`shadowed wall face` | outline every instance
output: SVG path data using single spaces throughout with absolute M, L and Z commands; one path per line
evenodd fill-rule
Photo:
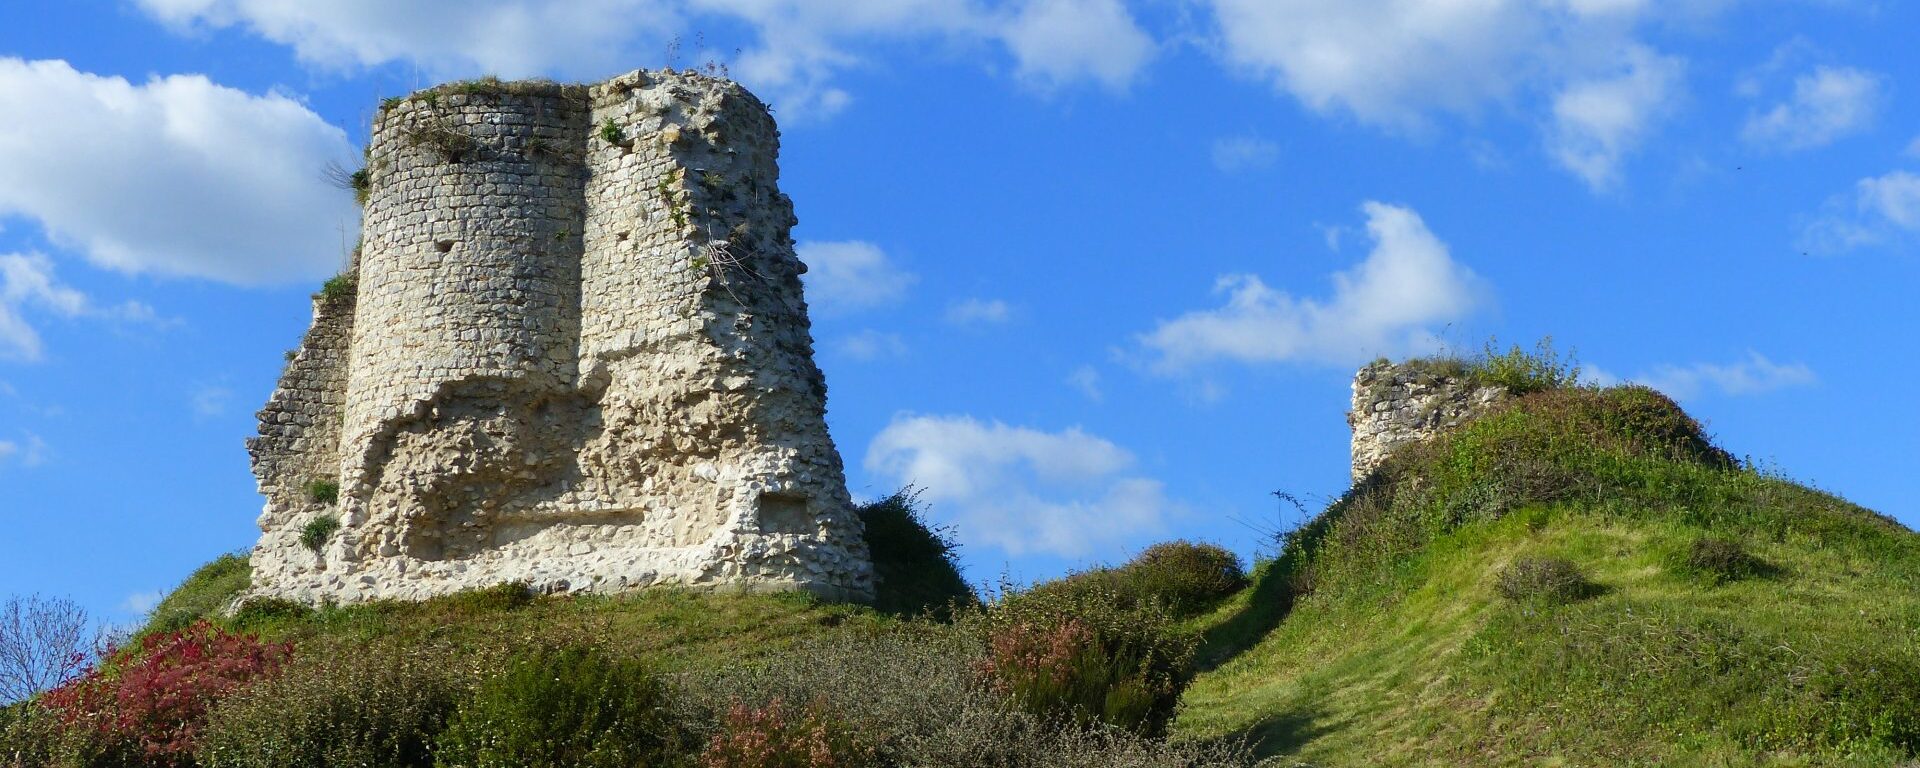
M 657 584 L 810 590 L 837 598 L 865 599 L 873 591 L 867 551 L 845 490 L 842 463 L 825 429 L 825 383 L 814 361 L 791 232 L 792 204 L 777 189 L 777 129 L 763 104 L 732 82 L 683 73 L 637 72 L 590 87 L 529 83 L 455 84 L 417 94 L 381 110 L 369 155 L 370 190 L 353 295 L 316 305 L 316 326 L 262 416 L 262 436 L 250 443 L 267 506 L 254 559 L 256 593 L 303 600 L 415 599 L 508 581 L 526 581 L 545 591 L 615 591 Z M 300 542 L 302 528 L 326 516 L 343 524 L 328 540 Z M 338 484 L 337 501 L 320 501 L 304 490 L 315 480 Z

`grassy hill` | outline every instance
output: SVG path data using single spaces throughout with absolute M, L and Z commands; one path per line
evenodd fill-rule
M 199 765 L 466 765 L 447 756 L 478 753 L 443 734 L 491 733 L 506 724 L 566 722 L 575 739 L 618 730 L 598 698 L 546 691 L 551 680 L 669 680 L 675 692 L 646 700 L 653 764 L 717 766 L 953 765 L 1109 767 L 1491 765 L 1898 766 L 1920 753 L 1920 536 L 1884 517 L 1730 458 L 1673 402 L 1648 389 L 1549 387 L 1527 394 L 1437 440 L 1401 449 L 1382 469 L 1284 541 L 1280 556 L 1243 575 L 1227 554 L 1202 546 L 1163 544 L 1130 564 L 1072 575 L 975 608 L 952 566 L 950 542 L 918 521 L 908 494 L 866 508 L 883 587 L 881 609 L 827 604 L 799 595 L 759 596 L 656 591 L 616 597 L 535 597 L 512 585 L 418 603 L 312 609 L 266 601 L 224 618 L 219 610 L 247 584 L 245 559 L 229 556 L 204 567 L 157 608 L 145 635 L 158 638 L 201 621 L 291 647 L 288 670 L 211 708 Z M 785 739 L 809 762 L 777 762 L 725 750 Z M 552 648 L 592 648 L 606 663 L 554 655 Z M 59 765 L 117 765 L 68 757 Z
M 1711 446 L 1679 408 L 1650 389 L 1538 392 L 1429 444 L 1401 451 L 1384 470 L 1291 538 L 1283 557 L 1260 568 L 1254 584 L 1196 624 L 1208 639 L 1175 728 L 1186 737 L 1249 736 L 1262 753 L 1309 765 L 1892 765 L 1909 760 L 1920 745 L 1920 535 L 1833 496 L 1740 466 Z

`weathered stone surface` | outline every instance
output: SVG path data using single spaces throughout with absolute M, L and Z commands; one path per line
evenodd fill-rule
M 824 419 L 825 382 L 816 366 L 793 244 L 791 202 L 777 190 L 777 130 L 765 106 L 735 83 L 687 73 L 636 72 L 590 87 L 529 84 L 434 89 L 384 108 L 374 125 L 356 296 L 316 300 L 315 323 L 260 418 L 262 435 L 248 443 L 266 504 L 254 558 L 254 593 L 311 602 L 415 599 L 508 581 L 527 581 L 543 591 L 622 591 L 660 584 L 768 590 L 802 588 L 835 598 L 864 599 L 873 593 L 869 558 Z M 316 553 L 298 542 L 303 525 L 321 515 L 336 515 L 343 527 Z M 338 502 L 319 503 L 305 490 L 314 479 L 338 482 Z
M 1482 385 L 1469 379 L 1436 371 L 1437 366 L 1419 361 L 1397 364 L 1381 360 L 1360 369 L 1352 385 L 1352 409 L 1347 416 L 1351 431 L 1352 480 L 1358 483 L 1380 466 L 1397 446 L 1428 439 L 1481 413 L 1512 395 L 1502 387 Z

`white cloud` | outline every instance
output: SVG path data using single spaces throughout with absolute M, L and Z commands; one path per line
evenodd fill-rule
M 1837 197 L 1828 201 L 1822 214 L 1809 225 L 1802 236 L 1802 245 L 1810 250 L 1830 253 L 1899 242 L 1920 235 L 1920 175 L 1905 171 L 1895 171 L 1881 176 L 1865 178 L 1856 183 L 1852 195 Z
M 1011 320 L 1013 312 L 1011 307 L 1005 300 L 971 298 L 950 304 L 946 313 L 946 319 L 949 324 L 960 326 L 970 326 L 1002 324 Z
M 1766 112 L 1752 115 L 1743 128 L 1742 138 L 1750 143 L 1789 150 L 1819 147 L 1869 127 L 1876 118 L 1882 99 L 1882 77 L 1855 68 L 1822 66 L 1795 79 L 1793 95 Z
M 868 329 L 841 338 L 836 345 L 837 350 L 842 354 L 859 361 L 868 362 L 885 358 L 896 358 L 906 356 L 908 348 L 902 337 L 897 334 Z
M 1256 136 L 1238 136 L 1216 139 L 1212 146 L 1212 162 L 1218 170 L 1229 173 L 1270 167 L 1278 160 L 1279 148 L 1276 143 Z
M 301 104 L 283 95 L 256 96 L 217 85 L 198 75 L 156 77 L 143 84 L 76 71 L 65 62 L 0 58 L 0 114 L 15 116 L 0 123 L 0 215 L 21 215 L 39 222 L 56 243 L 76 248 L 95 264 L 125 272 L 196 276 L 247 284 L 313 279 L 340 266 L 343 236 L 349 240 L 356 216 L 350 196 L 324 180 L 327 162 L 351 163 L 355 154 L 345 134 Z
M 491 73 L 506 77 L 552 76 L 578 80 L 603 77 L 657 58 L 682 31 L 712 24 L 742 23 L 758 42 L 729 64 L 732 73 L 770 98 L 788 120 L 828 116 L 850 104 L 852 95 L 834 83 L 841 72 L 869 64 L 861 48 L 885 42 L 933 42 L 948 46 L 1005 45 L 1021 79 L 1049 89 L 1084 81 L 1123 91 L 1152 57 L 1154 45 L 1119 0 L 1028 0 L 1013 8 L 991 11 L 970 0 L 574 0 L 565 3 L 528 0 L 339 0 L 314 4 L 279 0 L 137 0 L 146 13 L 182 31 L 239 27 L 263 38 L 292 47 L 303 62 L 324 69 L 367 67 L 402 61 L 417 65 L 439 80 Z M 690 50 L 694 65 L 712 52 Z
M 570 0 L 556 3 L 533 0 L 330 0 L 326 2 L 289 2 L 285 0 L 138 0 L 138 5 L 156 19 L 182 30 L 240 27 L 264 39 L 292 47 L 301 61 L 334 71 L 409 60 L 442 79 L 489 73 L 512 78 L 546 75 L 580 78 L 603 77 L 626 67 L 636 46 L 660 45 L 679 27 L 680 17 L 671 4 L 657 0 Z
M 1596 78 L 1570 83 L 1554 97 L 1550 150 L 1557 161 L 1596 191 L 1611 189 L 1620 182 L 1622 161 L 1642 144 L 1653 123 L 1667 112 L 1682 80 L 1683 62 L 1678 58 L 1660 55 L 1644 47 L 1633 47 L 1619 71 Z
M 873 244 L 861 241 L 839 241 L 835 242 L 802 242 L 796 248 L 798 256 L 809 269 L 803 277 L 809 302 L 816 310 L 828 312 L 849 312 L 894 304 L 904 299 L 909 289 L 919 278 L 892 262 L 883 250 Z
M 1905 149 L 1904 154 L 1911 158 L 1920 158 L 1920 137 L 1916 137 Z
M 1138 340 L 1155 358 L 1154 367 L 1163 371 L 1178 371 L 1220 359 L 1255 364 L 1299 361 L 1345 365 L 1380 355 L 1396 355 L 1433 347 L 1432 325 L 1463 318 L 1480 304 L 1483 289 L 1472 271 L 1452 259 L 1446 245 L 1430 232 L 1417 213 L 1403 207 L 1368 201 L 1363 207 L 1374 248 L 1353 270 L 1332 275 L 1333 294 L 1325 299 L 1297 298 L 1269 287 L 1257 275 L 1241 274 L 1220 277 L 1216 290 L 1228 297 L 1224 307 L 1193 312 L 1165 322 Z
M 1551 154 L 1589 184 L 1615 177 L 1614 166 L 1637 145 L 1661 102 L 1679 90 L 1680 59 L 1655 52 L 1637 39 L 1637 27 L 1662 18 L 1701 13 L 1718 0 L 1668 3 L 1622 0 L 1208 0 L 1216 15 L 1221 54 L 1229 63 L 1264 79 L 1317 113 L 1350 115 L 1367 124 L 1399 131 L 1428 131 L 1436 114 L 1474 119 L 1491 107 L 1524 115 L 1544 110 Z
M 23 466 L 32 467 L 44 463 L 47 447 L 43 439 L 36 435 L 29 433 L 21 440 L 0 440 L 0 466 L 16 462 Z
M 210 418 L 222 415 L 226 412 L 233 395 L 229 388 L 214 386 L 207 386 L 197 390 L 192 394 L 191 401 L 192 410 L 196 416 L 203 418 Z
M 1181 512 L 1181 506 L 1167 497 L 1163 483 L 1134 474 L 1135 457 L 1121 447 L 1074 427 L 1058 433 L 984 422 L 965 416 L 899 416 L 871 444 L 864 464 L 869 471 L 897 483 L 921 486 L 936 515 L 955 523 L 964 542 L 995 547 L 1013 555 L 1037 553 L 1074 557 L 1116 552 L 1118 548 L 1161 530 L 1167 517 Z
M 1007 22 L 1000 35 L 1017 60 L 1020 77 L 1050 89 L 1082 80 L 1094 81 L 1113 91 L 1125 91 L 1154 54 L 1155 42 L 1138 25 L 1121 0 L 1031 0 Z
M 131 594 L 123 602 L 121 607 L 130 614 L 144 615 L 152 611 L 164 599 L 164 593 L 157 591 L 148 591 Z
M 1678 398 L 1691 398 L 1710 389 L 1729 395 L 1749 395 L 1814 384 L 1818 379 L 1814 372 L 1804 364 L 1777 364 L 1757 352 L 1750 352 L 1746 359 L 1726 364 L 1698 363 L 1686 366 L 1662 366 L 1634 380 Z
M 1091 401 L 1098 403 L 1104 401 L 1104 392 L 1101 385 L 1101 375 L 1098 370 L 1089 365 L 1083 365 L 1073 371 L 1067 379 L 1067 383 L 1080 392 Z
M 37 361 L 43 355 L 43 345 L 39 334 L 27 321 L 25 314 L 30 308 L 45 311 L 64 318 L 88 317 L 107 320 L 152 321 L 155 313 L 146 304 L 130 301 L 116 307 L 104 308 L 96 306 L 85 294 L 62 283 L 55 277 L 53 264 L 41 254 L 0 254 L 0 360 Z

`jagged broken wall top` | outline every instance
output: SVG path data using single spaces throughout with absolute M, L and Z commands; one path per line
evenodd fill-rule
M 868 556 L 824 419 L 825 383 L 816 365 L 790 230 L 795 222 L 790 201 L 777 190 L 777 129 L 764 105 L 734 83 L 688 73 L 637 72 L 589 87 L 530 83 L 448 85 L 388 104 L 376 120 L 370 146 L 362 244 L 351 275 L 356 289 L 316 296 L 314 324 L 261 417 L 261 435 L 249 444 L 266 504 L 253 562 L 256 593 L 305 600 L 414 599 L 507 581 L 525 581 L 548 591 L 616 591 L 658 584 L 808 590 L 855 600 L 872 594 Z M 300 534 L 323 518 L 341 525 L 316 546 Z M 313 492 L 314 483 L 339 485 L 336 501 Z
M 1397 364 L 1382 359 L 1359 369 L 1352 384 L 1352 407 L 1347 416 L 1351 432 L 1351 477 L 1356 484 L 1379 467 L 1396 448 L 1409 443 L 1427 440 L 1480 414 L 1511 396 L 1506 388 L 1482 384 L 1452 367 L 1418 359 Z

